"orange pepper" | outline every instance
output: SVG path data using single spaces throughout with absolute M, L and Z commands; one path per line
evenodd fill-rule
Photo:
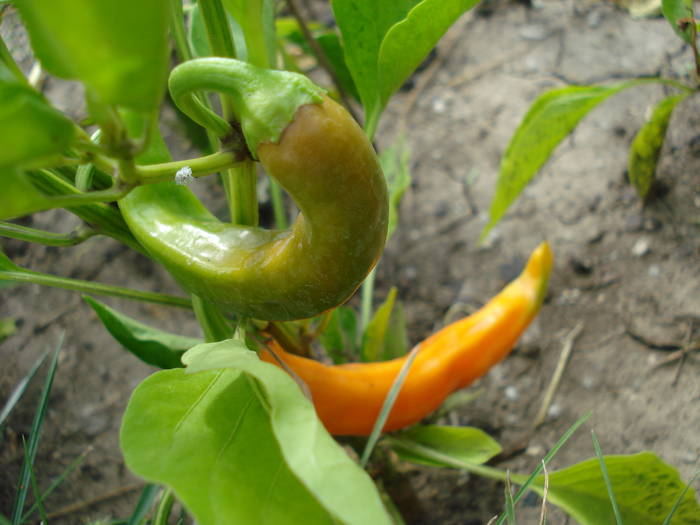
M 416 423 L 439 407 L 448 395 L 470 384 L 507 356 L 521 335 L 536 315 L 544 298 L 553 260 L 549 246 L 545 241 L 534 251 L 521 275 L 508 285 L 477 312 L 447 326 L 420 343 L 416 349 L 417 353 L 383 430 L 392 431 Z M 326 365 L 316 361 L 286 352 L 273 340 L 270 346 L 280 359 L 306 383 L 319 417 L 329 432 L 336 435 L 369 435 L 395 379 L 406 360 L 407 356 L 388 361 L 358 364 Z M 262 360 L 279 365 L 268 350 L 261 353 Z

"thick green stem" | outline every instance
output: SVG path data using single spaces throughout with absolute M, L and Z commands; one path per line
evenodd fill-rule
M 231 219 L 234 224 L 249 226 L 257 226 L 259 217 L 256 188 L 257 181 L 256 164 L 252 161 L 245 161 L 230 171 L 235 171 L 235 176 L 234 183 L 231 187 L 232 199 L 230 203 L 232 215 Z
M 231 168 L 241 161 L 237 154 L 229 151 L 224 151 L 197 158 L 159 164 L 154 164 L 142 166 L 136 166 L 135 171 L 136 180 L 141 184 L 146 184 L 160 182 L 174 179 L 176 175 L 180 170 L 188 168 L 191 170 L 190 176 L 195 177 L 200 177 Z
M 2 221 L 0 224 L 0 236 L 51 246 L 71 246 L 76 245 L 97 234 L 96 231 L 88 227 L 81 227 L 67 234 L 56 233 L 36 229 L 12 223 Z
M 170 0 L 170 25 L 171 33 L 175 46 L 175 50 L 180 61 L 183 62 L 193 58 L 187 39 L 185 31 L 184 16 L 182 0 Z
M 289 225 L 287 220 L 286 209 L 284 203 L 282 188 L 276 180 L 269 178 L 269 193 L 272 204 L 276 228 L 281 229 L 286 229 Z
M 0 280 L 7 280 L 20 283 L 29 283 L 86 293 L 118 297 L 182 308 L 192 308 L 191 302 L 186 298 L 151 292 L 130 289 L 122 287 L 75 279 L 54 276 L 22 269 L 18 271 L 8 271 L 0 270 Z

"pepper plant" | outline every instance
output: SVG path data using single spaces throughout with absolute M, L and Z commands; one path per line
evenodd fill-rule
M 0 253 L 0 280 L 41 284 L 82 292 L 108 331 L 133 355 L 160 369 L 135 389 L 122 423 L 121 444 L 127 466 L 146 480 L 166 487 L 153 523 L 166 523 L 173 498 L 178 498 L 198 523 L 389 523 L 402 521 L 364 469 L 382 431 L 401 430 L 434 411 L 451 392 L 467 385 L 508 354 L 543 302 L 553 257 L 546 242 L 535 250 L 522 274 L 477 313 L 444 328 L 409 352 L 395 291 L 374 313 L 371 307 L 373 270 L 395 225 L 398 201 L 408 182 L 406 155 L 395 145 L 378 158 L 371 144 L 383 111 L 392 96 L 450 26 L 475 0 L 386 2 L 335 0 L 333 6 L 339 33 L 327 30 L 315 35 L 303 22 L 277 18 L 277 4 L 271 0 L 150 1 L 19 0 L 2 5 L 19 10 L 37 59 L 49 74 L 83 83 L 89 119 L 74 123 L 50 104 L 25 78 L 5 44 L 0 41 L 0 175 L 5 186 L 0 200 L 0 235 L 50 245 L 75 245 L 94 235 L 108 236 L 164 266 L 182 288 L 183 295 L 171 296 L 38 273 L 18 266 Z M 674 470 L 650 454 L 601 458 L 550 475 L 548 486 L 538 469 L 529 479 L 482 465 L 500 451 L 498 443 L 476 428 L 427 425 L 383 437 L 381 444 L 407 460 L 455 468 L 524 485 L 512 503 L 529 487 L 584 523 L 603 523 L 612 516 L 607 488 L 636 486 L 645 501 L 623 496 L 619 506 L 628 520 L 676 515 L 677 524 L 700 510 Z M 91 296 L 108 295 L 191 309 L 202 327 L 203 340 L 163 332 L 114 310 Z M 356 98 L 364 112 L 362 128 L 336 100 L 296 70 L 283 42 L 299 32 L 337 80 L 331 91 Z M 159 131 L 158 116 L 167 91 L 185 120 L 200 127 L 207 155 L 174 161 Z M 58 207 L 81 218 L 86 226 L 68 235 L 24 227 L 11 219 Z M 230 220 L 221 222 L 189 191 L 188 181 L 218 172 L 228 201 Z M 257 195 L 258 163 L 266 170 L 277 224 L 274 230 L 259 227 Z M 368 436 L 358 463 L 330 435 Z M 282 189 L 296 202 L 299 212 L 293 224 L 287 225 Z M 345 303 L 364 281 L 360 320 Z M 324 348 L 334 366 L 310 360 L 311 346 Z M 19 497 L 12 523 L 22 523 L 24 497 Z M 344 363 L 349 357 L 382 362 Z
M 663 15 L 677 36 L 690 48 L 693 58 L 694 78 L 691 83 L 680 82 L 675 79 L 658 76 L 633 78 L 611 85 L 572 85 L 547 91 L 535 100 L 515 132 L 502 158 L 494 197 L 491 203 L 489 221 L 482 233 L 482 239 L 500 221 L 510 206 L 548 160 L 555 148 L 570 134 L 587 114 L 607 99 L 627 89 L 650 84 L 658 84 L 668 87 L 672 92 L 657 103 L 648 119 L 637 132 L 629 148 L 627 174 L 640 199 L 644 202 L 652 198 L 657 166 L 674 109 L 687 98 L 696 94 L 700 89 L 700 56 L 697 40 L 699 22 L 695 19 L 692 0 L 661 0 L 661 8 Z

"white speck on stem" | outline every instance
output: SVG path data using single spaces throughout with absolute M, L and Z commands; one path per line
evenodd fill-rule
M 188 166 L 184 166 L 176 172 L 175 176 L 175 180 L 176 184 L 181 185 L 189 185 L 194 181 L 194 177 L 192 175 L 192 169 Z

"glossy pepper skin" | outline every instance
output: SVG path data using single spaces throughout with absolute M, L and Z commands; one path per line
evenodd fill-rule
M 188 189 L 169 183 L 137 188 L 119 204 L 134 235 L 159 262 L 189 291 L 244 316 L 267 320 L 287 320 L 307 318 L 339 305 L 349 298 L 377 262 L 385 242 L 388 217 L 387 187 L 374 150 L 361 129 L 343 108 L 327 97 L 319 97 L 319 103 L 301 104 L 277 141 L 255 141 L 256 151 L 250 152 L 293 198 L 301 212 L 289 230 L 274 230 L 225 224 L 217 220 Z M 216 73 L 211 79 L 205 76 L 195 79 L 214 83 L 233 82 L 224 75 L 229 67 L 248 78 L 257 75 L 292 75 L 286 72 L 272 72 L 227 59 L 201 59 L 188 67 L 203 64 Z M 188 90 L 203 89 L 206 85 L 190 84 Z M 258 97 L 256 104 L 265 103 L 265 98 Z
M 472 383 L 507 355 L 537 313 L 544 297 L 552 264 L 552 256 L 548 243 L 543 243 L 534 251 L 521 275 L 507 286 L 481 309 L 472 315 L 449 325 L 420 343 L 414 360 L 383 430 L 392 431 L 416 423 L 439 407 L 449 394 Z M 337 435 L 369 435 L 393 382 L 408 357 L 382 362 L 328 366 L 313 360 L 287 353 L 272 341 L 272 347 L 279 358 L 307 384 L 319 417 L 330 433 Z M 263 350 L 260 357 L 266 361 L 279 365 L 269 352 Z

